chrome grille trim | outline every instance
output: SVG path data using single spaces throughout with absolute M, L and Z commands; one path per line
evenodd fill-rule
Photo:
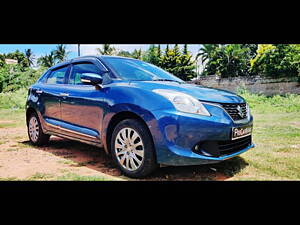
M 247 118 L 247 116 L 248 112 L 246 103 L 221 103 L 222 106 L 231 117 L 234 121 L 243 119 Z
M 234 123 L 239 124 L 245 123 L 249 122 L 250 118 L 250 111 L 248 108 L 247 112 L 246 116 L 247 115 L 244 119 L 234 120 L 231 116 L 222 105 L 222 103 L 211 102 L 199 100 L 202 104 L 205 104 L 215 106 L 221 108 L 231 119 Z M 242 104 L 246 104 L 247 107 L 247 103 L 243 103 Z M 234 103 L 237 104 L 241 104 L 241 103 Z M 228 103 L 223 103 L 226 104 Z

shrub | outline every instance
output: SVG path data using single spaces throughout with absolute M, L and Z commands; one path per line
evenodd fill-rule
M 300 45 L 290 44 L 278 44 L 274 45 L 268 44 L 261 44 L 258 48 L 256 57 L 250 60 L 251 67 L 251 71 L 260 75 L 274 78 L 281 77 L 296 77 L 300 75 Z
M 46 69 L 42 67 L 37 70 L 36 69 L 28 68 L 25 69 L 19 65 L 4 65 L 4 66 L 0 68 L 0 93 L 3 92 L 15 91 L 20 89 L 21 88 L 26 88 L 28 87 L 36 81 L 42 74 L 45 70 Z
M 0 108 L 5 109 L 15 109 L 13 110 L 24 109 L 25 107 L 26 99 L 28 90 L 25 87 L 14 92 L 12 92 L 0 93 Z
M 279 95 L 275 95 L 270 97 L 262 94 L 255 94 L 251 93 L 245 89 L 239 89 L 238 94 L 245 98 L 249 105 L 252 111 L 253 110 L 258 113 L 271 112 L 283 112 L 281 113 L 290 112 L 300 112 L 300 95 L 294 94 Z

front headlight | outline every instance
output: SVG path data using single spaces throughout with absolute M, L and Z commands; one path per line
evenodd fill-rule
M 250 111 L 250 107 L 248 103 L 246 103 L 246 106 L 247 118 L 250 119 L 251 112 Z
M 178 111 L 182 111 L 183 112 L 197 114 L 207 116 L 211 116 L 210 114 L 200 101 L 189 95 L 180 92 L 164 89 L 156 89 L 152 91 L 168 99 L 174 106 Z

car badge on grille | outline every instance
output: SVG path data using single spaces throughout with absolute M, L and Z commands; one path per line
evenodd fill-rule
M 242 109 L 239 104 L 237 107 L 238 114 L 241 115 L 239 116 L 243 118 L 244 116 L 244 114 Z

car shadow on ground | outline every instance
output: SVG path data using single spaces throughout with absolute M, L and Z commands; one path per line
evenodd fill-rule
M 137 179 L 131 179 L 123 176 L 114 164 L 110 156 L 105 153 L 103 149 L 93 146 L 75 141 L 65 139 L 56 137 L 51 137 L 49 144 L 42 147 L 35 147 L 38 149 L 66 159 L 70 166 L 78 166 L 76 167 L 84 166 L 109 175 L 123 178 L 126 180 L 135 180 Z M 238 156 L 220 163 L 194 166 L 163 167 L 159 168 L 146 178 L 138 179 L 138 180 L 167 181 L 185 181 L 208 180 L 226 180 L 232 177 L 248 165 L 248 164 L 242 157 Z M 31 146 L 29 141 L 22 141 L 21 144 Z

